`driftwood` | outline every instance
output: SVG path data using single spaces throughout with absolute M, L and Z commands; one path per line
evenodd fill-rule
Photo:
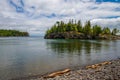
M 65 73 L 70 72 L 70 69 L 64 69 L 66 70 L 54 72 L 44 77 L 45 78 L 52 78 L 58 76 L 59 76 Z
M 86 66 L 87 69 L 94 69 L 99 68 L 99 67 L 104 65 L 111 64 L 111 62 L 106 61 L 98 64 L 95 64 L 90 66 Z

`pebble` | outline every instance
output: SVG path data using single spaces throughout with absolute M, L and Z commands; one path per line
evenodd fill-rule
M 31 80 L 120 80 L 120 59 L 116 59 L 118 60 L 114 60 L 110 61 L 110 64 L 101 65 L 99 68 L 91 69 L 85 69 L 87 68 L 80 70 L 82 69 L 71 71 L 60 76 L 57 76 L 53 78 L 49 78 L 45 79 L 42 77 L 34 79 L 28 79 Z

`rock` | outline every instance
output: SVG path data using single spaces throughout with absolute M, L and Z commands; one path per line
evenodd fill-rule
M 68 31 L 70 32 L 63 32 L 55 33 L 51 33 L 49 34 L 44 36 L 45 39 L 91 39 L 89 40 L 94 39 L 99 39 L 112 40 L 116 40 L 120 39 L 120 35 L 115 36 L 117 35 L 101 35 L 97 36 L 85 35 L 82 33 L 77 32 L 73 31 Z
M 88 67 L 88 69 L 80 69 L 72 71 L 69 72 L 69 69 L 66 69 L 62 71 L 55 72 L 55 73 L 49 75 L 52 75 L 56 73 L 62 72 L 66 72 L 67 70 L 67 73 L 63 73 L 62 75 L 58 75 L 52 78 L 45 78 L 41 77 L 36 79 L 27 79 L 30 80 L 119 80 L 120 78 L 120 59 L 116 60 L 110 61 L 106 61 L 101 63 L 88 66 L 86 66 L 86 68 Z M 97 68 L 95 69 L 91 69 L 94 68 L 97 67 Z M 99 66 L 101 67 L 98 68 L 98 66 Z

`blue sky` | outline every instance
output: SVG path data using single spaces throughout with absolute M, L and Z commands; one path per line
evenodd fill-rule
M 44 35 L 45 31 L 49 28 L 57 21 L 62 20 L 66 22 L 70 19 L 82 20 L 82 22 L 85 22 L 87 20 L 91 20 L 92 24 L 98 24 L 103 26 L 107 26 L 111 28 L 117 27 L 116 28 L 120 29 L 120 0 L 0 0 L 0 6 L 1 4 L 0 11 L 0 29 L 15 29 L 24 31 L 28 31 L 31 35 Z

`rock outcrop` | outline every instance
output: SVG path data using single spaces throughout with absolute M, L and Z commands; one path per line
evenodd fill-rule
M 116 40 L 120 39 L 120 36 L 118 35 L 101 35 L 97 36 L 85 35 L 85 34 L 73 31 L 69 31 L 71 32 L 63 32 L 59 33 L 61 32 L 57 33 L 52 33 L 48 35 L 45 35 L 44 38 L 47 39 L 91 39 L 89 40 L 97 39 L 110 40 Z

